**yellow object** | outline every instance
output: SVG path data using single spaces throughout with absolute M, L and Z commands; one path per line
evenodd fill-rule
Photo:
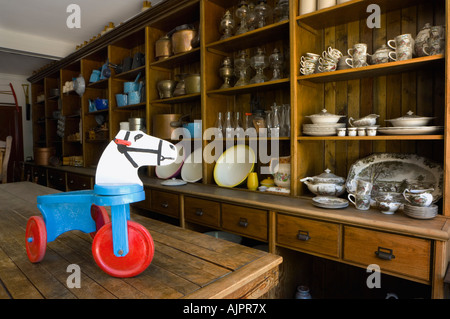
M 258 177 L 256 172 L 251 172 L 253 173 L 250 173 L 247 179 L 247 188 L 254 191 L 258 188 L 259 184 L 258 183 Z
M 261 181 L 261 185 L 263 186 L 270 187 L 275 185 L 274 182 L 274 180 L 270 177 L 267 178 Z

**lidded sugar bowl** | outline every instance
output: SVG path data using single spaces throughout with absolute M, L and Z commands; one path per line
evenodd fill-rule
M 323 173 L 317 176 L 311 177 L 307 177 L 300 180 L 300 182 L 306 184 L 309 190 L 316 195 L 321 196 L 338 196 L 342 195 L 345 191 L 345 178 L 338 176 L 334 174 L 327 168 Z

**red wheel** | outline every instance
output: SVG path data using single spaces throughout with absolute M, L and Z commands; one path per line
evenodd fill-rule
M 40 262 L 43 258 L 45 254 L 46 250 L 47 242 L 47 235 L 46 226 L 44 221 L 42 217 L 38 216 L 32 216 L 27 222 L 25 238 L 26 240 L 26 250 L 29 260 L 34 263 Z
M 96 224 L 96 231 L 90 233 L 91 237 L 94 238 L 99 229 L 101 229 L 105 224 L 110 223 L 110 219 L 105 207 L 101 206 L 98 206 L 93 204 L 91 207 L 91 215 Z
M 112 224 L 107 224 L 100 229 L 94 239 L 92 247 L 93 256 L 97 264 L 103 271 L 112 276 L 123 278 L 136 276 L 146 269 L 151 262 L 154 254 L 154 245 L 153 240 L 149 232 L 141 225 L 132 221 L 127 221 L 128 231 L 128 240 L 129 250 L 128 254 L 123 257 L 118 257 L 113 253 Z

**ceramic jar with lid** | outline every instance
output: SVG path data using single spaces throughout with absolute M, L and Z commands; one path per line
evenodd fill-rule
M 326 109 L 323 109 L 320 113 L 312 115 L 307 116 L 305 117 L 310 118 L 313 124 L 334 124 L 338 122 L 341 118 L 346 116 L 341 115 L 337 115 L 329 113 Z
M 305 183 L 310 191 L 316 195 L 321 196 L 339 196 L 343 194 L 345 190 L 345 178 L 337 176 L 328 169 L 326 169 L 324 173 L 314 177 L 307 177 L 300 180 L 300 182 Z
M 395 127 L 415 127 L 424 126 L 428 124 L 435 117 L 426 117 L 415 115 L 412 111 L 408 111 L 406 115 L 405 116 L 394 119 L 384 120 L 388 122 L 389 122 Z

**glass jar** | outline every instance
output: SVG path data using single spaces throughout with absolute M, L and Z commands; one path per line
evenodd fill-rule
M 238 53 L 238 57 L 234 59 L 234 67 L 236 76 L 238 79 L 235 84 L 235 87 L 247 85 L 248 83 L 248 70 L 250 65 L 249 60 L 245 51 L 246 50 L 242 50 Z
M 301 285 L 297 287 L 297 290 L 295 294 L 295 299 L 312 299 L 312 297 L 311 295 L 308 287 L 303 285 Z
M 275 48 L 272 54 L 270 55 L 269 60 L 270 65 L 273 71 L 272 79 L 270 80 L 277 80 L 283 78 L 282 69 L 284 61 L 283 56 L 279 51 L 279 50 Z
M 256 22 L 256 26 L 257 28 L 261 28 L 267 25 L 268 24 L 268 20 L 270 17 L 272 13 L 272 11 L 271 7 L 267 4 L 267 0 L 259 0 L 257 5 L 255 6 Z

